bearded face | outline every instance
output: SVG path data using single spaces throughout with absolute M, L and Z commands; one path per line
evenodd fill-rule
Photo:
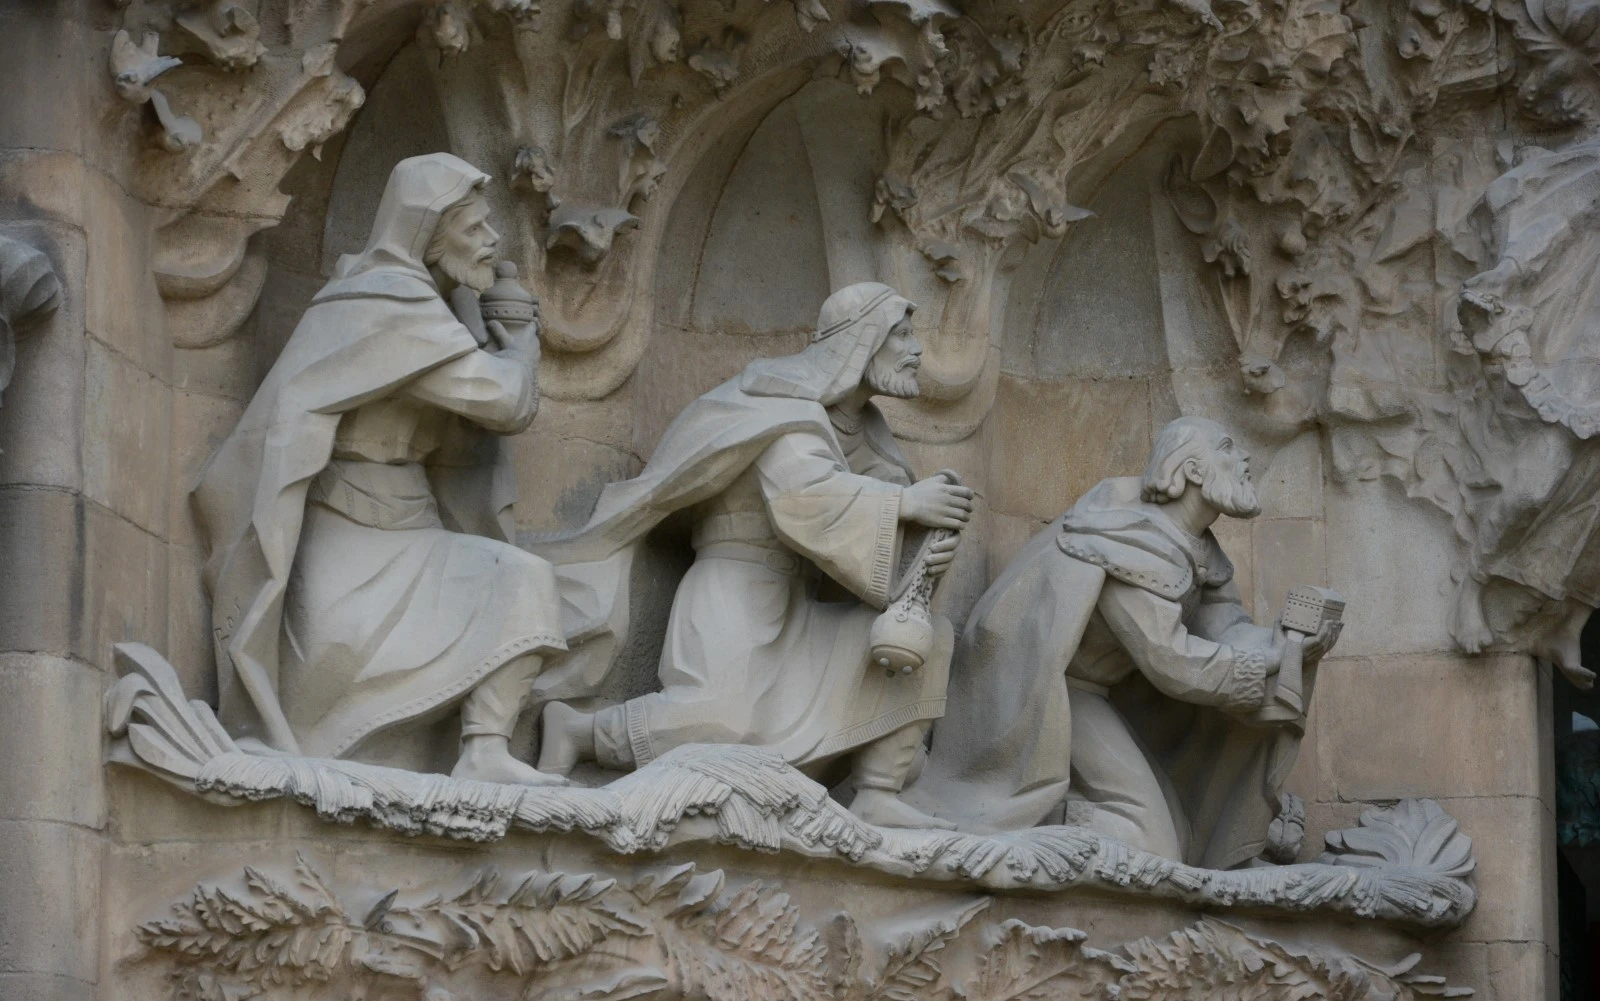
M 1260 513 L 1260 502 L 1248 470 L 1249 457 L 1233 443 L 1231 438 L 1224 437 L 1212 450 L 1206 465 L 1200 488 L 1207 503 L 1225 515 L 1237 518 L 1251 518 Z
M 442 217 L 428 250 L 427 263 L 450 280 L 480 292 L 488 288 L 494 281 L 495 252 L 500 235 L 488 224 L 489 206 L 484 198 L 476 196 L 452 208 Z
M 909 318 L 900 321 L 893 327 L 885 341 L 869 362 L 864 379 L 874 395 L 906 399 L 915 398 L 921 390 L 918 380 L 922 349 L 911 329 Z

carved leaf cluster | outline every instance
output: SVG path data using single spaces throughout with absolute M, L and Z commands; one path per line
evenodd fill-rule
M 294 886 L 283 884 L 253 868 L 244 869 L 245 892 L 235 892 L 209 883 L 198 886 L 187 900 L 174 906 L 175 917 L 145 923 L 136 930 L 141 941 L 152 950 L 171 952 L 206 966 L 211 973 L 229 976 L 261 988 L 330 980 L 337 972 L 360 928 L 349 916 L 315 870 L 301 857 L 297 857 Z
M 1033 926 L 1015 919 L 980 925 L 991 899 L 969 900 L 948 911 L 890 919 L 869 949 L 852 915 L 840 912 L 821 929 L 807 922 L 785 892 L 755 881 L 727 893 L 722 871 L 699 872 L 692 863 L 647 872 L 626 890 L 606 877 L 535 872 L 513 881 L 488 870 L 456 895 L 397 905 L 398 892 L 388 893 L 358 922 L 305 859 L 297 859 L 293 885 L 247 867 L 241 890 L 204 884 L 174 907 L 175 915 L 139 926 L 138 935 L 151 952 L 172 958 L 175 996 L 208 1001 L 285 997 L 308 982 L 366 997 L 364 983 L 397 979 L 428 1001 L 474 996 L 508 996 L 507 977 L 528 1001 L 614 1001 L 643 996 L 701 1001 L 1052 1001 L 1074 999 L 1161 999 L 1395 1001 L 1468 993 L 1414 972 L 1416 955 L 1391 968 L 1370 964 L 1346 953 L 1291 946 L 1251 936 L 1228 924 L 1209 919 L 1160 939 L 1142 939 L 1108 951 L 1087 947 L 1082 931 Z
M 390 934 L 400 934 L 426 951 L 437 951 L 437 958 L 451 969 L 476 962 L 494 971 L 506 970 L 521 975 L 545 965 L 580 956 L 613 935 L 648 936 L 651 932 L 650 924 L 610 893 L 616 882 L 591 875 L 569 875 L 538 872 L 528 874 L 507 892 L 499 873 L 490 868 L 458 895 L 448 899 L 436 898 L 417 907 L 384 908 L 382 913 L 368 918 L 367 925 L 377 924 Z
M 1143 939 L 1122 947 L 1120 956 L 1103 957 L 1121 972 L 1109 996 L 1148 999 L 1206 998 L 1210 1001 L 1274 1001 L 1278 999 L 1321 998 L 1331 1001 L 1414 1001 L 1419 998 L 1469 996 L 1471 989 L 1449 987 L 1441 978 L 1413 973 L 1419 957 L 1414 954 L 1392 968 L 1377 967 L 1345 953 L 1324 953 L 1250 936 L 1235 927 L 1209 919 L 1160 939 Z
M 1419 869 L 1461 877 L 1471 873 L 1475 867 L 1471 839 L 1460 831 L 1458 823 L 1433 800 L 1405 800 L 1393 807 L 1363 811 L 1360 826 L 1326 834 L 1326 842 L 1334 854 L 1325 855 L 1323 860 L 1338 865 L 1368 867 L 1391 866 Z
M 670 961 L 676 970 L 679 988 L 686 997 L 704 997 L 711 1001 L 744 1001 L 751 998 L 788 999 L 792 1001 L 823 1001 L 832 997 L 827 971 L 827 950 L 817 929 L 803 925 L 788 895 L 752 881 L 726 900 L 710 896 L 673 907 L 673 923 L 662 938 Z

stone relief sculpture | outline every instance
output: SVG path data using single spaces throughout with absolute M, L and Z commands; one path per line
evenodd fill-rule
M 219 672 L 220 716 L 235 738 L 282 753 L 336 758 L 361 755 L 363 744 L 388 731 L 426 721 L 459 706 L 462 745 L 454 776 L 492 782 L 557 782 L 509 755 L 506 742 L 544 657 L 565 650 L 555 577 L 548 563 L 509 544 L 513 486 L 497 437 L 526 429 L 537 411 L 538 330 L 530 296 L 522 292 L 524 316 L 477 297 L 494 283 L 496 234 L 482 192 L 489 177 L 453 155 L 439 154 L 403 160 L 390 175 L 366 249 L 341 261 L 331 282 L 318 294 L 232 434 L 207 464 L 193 500 L 210 548 L 206 570 Z
M 0 236 L 0 398 L 11 381 L 16 363 L 16 340 L 18 335 L 54 313 L 60 306 L 63 296 L 61 284 L 48 258 L 39 250 L 27 243 L 9 236 Z
M 1581 405 L 1585 389 L 1582 262 L 1582 157 L 1526 150 L 1465 233 L 1448 234 L 1446 202 L 1476 198 L 1479 186 L 1440 181 L 1431 109 L 1452 115 L 1515 78 L 1517 103 L 1543 123 L 1570 125 L 1590 113 L 1581 17 L 1524 3 L 1343 7 L 1335 3 L 1072 3 L 1025 13 L 877 2 L 848 9 L 806 0 L 772 18 L 717 5 L 450 0 L 430 7 L 416 33 L 451 100 L 451 146 L 478 163 L 513 166 L 519 260 L 546 292 L 548 393 L 600 400 L 639 371 L 664 223 L 713 118 L 744 113 L 787 72 L 846 77 L 865 94 L 904 85 L 917 110 L 885 119 L 888 153 L 870 209 L 884 242 L 943 282 L 914 294 L 936 316 L 920 402 L 889 407 L 903 440 L 949 442 L 974 434 L 995 399 L 1005 283 L 1020 249 L 1070 232 L 1106 171 L 1164 121 L 1193 118 L 1200 142 L 1172 162 L 1168 204 L 1216 272 L 1252 425 L 1239 431 L 1334 429 L 1333 469 L 1367 475 L 1348 444 L 1378 442 L 1383 472 L 1451 511 L 1469 553 L 1455 632 L 1463 647 L 1535 649 L 1584 681 L 1571 640 L 1590 608 L 1591 465 Z M 463 637 L 539 628 L 549 641 L 478 684 L 337 751 L 304 716 L 342 697 L 284 680 L 313 676 L 384 688 L 378 652 L 419 652 L 403 632 L 320 619 L 367 554 L 413 530 L 450 549 L 510 538 L 496 428 L 429 411 L 403 449 L 426 473 L 386 501 L 437 507 L 439 525 L 377 527 L 352 516 L 354 495 L 311 497 L 329 468 L 366 460 L 339 455 L 344 416 L 393 403 L 408 375 L 375 400 L 343 400 L 326 465 L 310 471 L 277 613 L 223 625 L 223 645 L 288 624 L 295 639 L 250 689 L 227 660 L 223 729 L 152 651 L 124 647 L 107 715 L 114 757 L 223 804 L 283 798 L 386 830 L 473 839 L 565 836 L 613 854 L 730 846 L 853 863 L 910 883 L 952 880 L 1003 892 L 1081 887 L 1218 908 L 1241 904 L 1451 925 L 1472 907 L 1470 844 L 1431 803 L 1374 811 L 1314 865 L 1226 868 L 1293 855 L 1295 805 L 1279 798 L 1318 658 L 1336 639 L 1336 598 L 1321 594 L 1310 630 L 1242 622 L 1216 540 L 1126 482 L 1090 493 L 1001 575 L 954 651 L 942 621 L 893 678 L 876 663 L 884 609 L 924 604 L 952 549 L 910 518 L 843 555 L 892 552 L 888 588 L 851 589 L 847 569 L 806 578 L 779 568 L 817 561 L 786 529 L 704 543 L 679 593 L 659 691 L 627 706 L 597 707 L 593 695 L 628 641 L 627 557 L 660 516 L 704 523 L 769 507 L 756 458 L 710 494 L 694 476 L 745 459 L 746 440 L 714 439 L 716 458 L 660 459 L 656 494 L 578 533 L 529 543 L 540 559 L 488 545 L 523 584 L 441 588 L 430 610 L 476 601 Z M 890 997 L 938 984 L 977 998 L 1014 997 L 1044 983 L 1064 996 L 1172 991 L 1171 983 L 1247 980 L 1264 995 L 1448 996 L 1437 980 L 1205 924 L 1100 952 L 1068 929 L 958 915 L 915 931 L 949 952 L 904 944 L 905 977 L 829 941 L 826 954 L 776 891 L 711 888 L 708 871 L 651 875 L 606 856 L 592 866 L 365 906 L 389 885 L 286 894 L 263 861 L 244 895 L 205 883 L 174 926 L 141 925 L 140 940 L 197 978 L 228 984 L 270 936 L 331 933 L 339 948 L 285 977 L 400 985 L 431 1000 L 508 990 L 538 997 L 640 993 L 758 996 L 757 981 L 792 996 Z M 221 342 L 243 328 L 268 269 L 255 233 L 284 215 L 287 170 L 341 131 L 363 99 L 361 68 L 410 7 L 390 0 L 248 5 L 133 1 L 111 53 L 114 81 L 150 134 L 133 189 L 168 209 L 154 248 L 173 341 L 186 349 Z M 907 725 L 835 757 L 792 749 L 831 727 L 757 717 L 761 699 L 707 701 L 675 735 L 647 723 L 656 707 L 718 690 L 733 655 L 748 650 L 770 670 L 805 635 L 862 664 L 864 682 L 817 658 L 805 683 Z M 1444 312 L 1465 377 L 1446 416 L 1404 363 L 1408 343 L 1440 340 L 1415 303 L 1435 294 L 1415 263 L 1447 235 L 1479 274 Z M 505 360 L 519 339 L 517 296 L 477 303 L 446 292 L 424 303 Z M 667 957 L 597 985 L 575 969 L 589 957 L 536 931 L 559 914 L 613 944 Z M 885 424 L 876 439 L 807 417 L 798 433 L 834 439 L 851 475 L 913 487 Z M 456 711 L 488 721 L 451 777 L 427 770 L 414 731 Z M 553 703 L 545 718 L 544 777 L 502 752 L 526 689 Z M 532 787 L 589 755 L 631 772 L 600 788 Z M 922 779 L 895 799 L 917 760 L 947 669 L 954 689 Z M 1039 657 L 1046 607 L 1083 616 L 1082 636 Z M 849 766 L 860 789 L 849 814 L 814 779 L 832 782 Z M 1001 679 L 1050 693 L 1055 714 L 1015 703 Z M 352 637 L 378 647 L 364 668 L 326 655 Z M 862 695 L 871 686 L 917 691 L 913 710 Z M 1537 452 L 1554 481 L 1525 478 L 1513 455 Z M 1175 605 L 1186 640 L 1149 635 Z M 260 690 L 285 712 L 276 739 L 261 715 Z M 483 937 L 434 939 L 468 914 Z M 271 926 L 253 939 L 211 912 Z M 1214 646 L 1188 681 L 1172 664 Z M 737 559 L 727 541 L 762 548 L 760 564 Z M 306 544 L 333 536 L 350 544 L 305 556 Z M 464 987 L 451 976 L 466 968 L 495 982 Z M 741 938 L 757 915 L 777 932 Z M 404 422 L 372 410 L 384 435 Z
M 760 360 L 692 404 L 671 424 L 639 478 L 606 487 L 587 524 L 570 536 L 536 542 L 533 548 L 559 563 L 628 562 L 621 555 L 670 514 L 687 509 L 696 561 L 678 587 L 659 665 L 661 689 L 588 714 L 556 702 L 545 708 L 541 768 L 563 774 L 582 758 L 616 769 L 636 769 L 683 743 L 736 742 L 772 748 L 792 764 L 814 773 L 841 756 L 850 756 L 855 812 L 871 823 L 911 827 L 940 826 L 896 799 L 921 749 L 929 722 L 942 713 L 952 638 L 949 622 L 941 620 L 890 655 L 875 620 L 914 576 L 943 573 L 971 513 L 973 493 L 946 473 L 916 481 L 872 397 L 915 397 L 921 349 L 911 328 L 912 304 L 886 285 L 866 282 L 839 290 L 824 303 L 809 348 L 794 356 Z M 910 575 L 900 569 L 908 525 L 943 530 L 915 559 Z M 617 648 L 608 644 L 591 656 L 579 650 L 567 671 L 594 677 L 605 665 L 589 665 Z
M 1228 431 L 1204 418 L 1179 418 L 1160 431 L 1144 475 L 1104 480 L 1047 529 L 1035 536 L 977 604 L 958 646 L 948 715 L 937 725 L 928 766 L 908 799 L 974 830 L 1006 830 L 1035 825 L 1065 810 L 1068 820 L 1152 853 L 1212 868 L 1232 868 L 1262 854 L 1304 726 L 1303 707 L 1310 686 L 1286 693 L 1280 670 L 1302 662 L 1310 670 L 1337 638 L 1339 622 L 1330 616 L 1306 636 L 1251 623 L 1232 580 L 1233 567 L 1209 529 L 1220 515 L 1250 519 L 1261 509 L 1249 473 L 1249 455 Z M 1293 858 L 1298 838 L 1274 852 Z
M 1594 323 L 1599 304 L 1592 280 L 1600 255 L 1592 224 L 1600 213 L 1600 144 L 1587 141 L 1555 152 L 1531 146 L 1518 154 L 1519 162 L 1490 185 L 1465 219 L 1455 242 L 1458 252 L 1484 268 L 1460 285 L 1452 327 L 1456 350 L 1478 362 L 1465 378 L 1480 380 L 1489 389 L 1463 417 L 1467 454 L 1499 490 L 1464 491 L 1465 517 L 1471 520 L 1469 568 L 1462 582 L 1454 631 L 1461 644 L 1474 651 L 1512 634 L 1531 635 L 1534 652 L 1554 662 L 1577 686 L 1592 687 L 1595 673 L 1581 664 L 1579 633 L 1600 602 L 1600 512 L 1593 497 L 1600 482 L 1600 454 L 1593 439 L 1600 431 L 1600 341 Z M 1518 456 L 1539 455 L 1541 469 L 1530 469 Z
M 426 898 L 394 890 L 364 911 L 303 856 L 287 874 L 246 866 L 242 880 L 200 884 L 165 917 L 141 923 L 136 933 L 153 953 L 176 960 L 173 981 L 189 997 L 270 996 L 314 984 L 330 992 L 359 990 L 372 981 L 395 988 L 394 996 L 449 1001 L 518 990 L 526 998 L 701 998 L 717 1001 L 889 1001 L 955 997 L 984 1001 L 1134 997 L 1170 1001 L 1199 996 L 1266 998 L 1381 998 L 1403 1001 L 1468 994 L 1414 968 L 1419 957 L 1382 967 L 1338 949 L 1276 941 L 1212 916 L 1167 935 L 1142 938 L 1105 949 L 1089 946 L 1086 932 L 999 916 L 992 898 L 966 898 L 889 927 L 838 908 L 823 922 L 811 921 L 791 894 L 756 881 L 734 886 L 723 870 L 702 871 L 693 864 L 651 868 L 626 881 L 582 872 L 531 871 L 509 878 L 490 868 L 449 893 Z M 279 949 L 277 942 L 317 941 L 316 949 Z

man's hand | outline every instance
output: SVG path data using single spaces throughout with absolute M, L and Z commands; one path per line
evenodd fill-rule
M 925 562 L 926 570 L 929 577 L 937 578 L 946 572 L 954 558 L 960 541 L 959 535 L 952 535 L 937 540 L 930 545 L 927 558 Z
M 525 324 L 517 324 L 515 333 L 511 332 L 503 322 L 496 320 L 490 320 L 487 325 L 490 343 L 487 347 L 497 353 L 537 360 L 540 354 L 540 343 L 537 336 L 537 321 Z
M 974 491 L 967 487 L 953 483 L 941 473 L 917 482 L 903 490 L 900 513 L 901 520 L 933 528 L 960 530 L 970 519 L 973 509 Z
M 1304 657 L 1308 660 L 1314 660 L 1325 656 L 1332 648 L 1337 641 L 1342 627 L 1342 622 L 1335 620 L 1323 622 L 1316 633 L 1306 637 L 1304 644 Z

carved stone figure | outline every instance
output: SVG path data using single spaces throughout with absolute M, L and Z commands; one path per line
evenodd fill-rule
M 461 745 L 455 776 L 498 782 L 558 782 L 510 756 L 506 741 L 544 656 L 565 649 L 555 580 L 550 565 L 510 544 L 513 481 L 497 437 L 526 429 L 537 411 L 538 334 L 529 297 L 519 324 L 501 304 L 484 303 L 485 327 L 476 292 L 492 285 L 497 238 L 482 191 L 489 178 L 458 157 L 436 154 L 403 160 L 389 177 L 365 251 L 342 258 L 330 283 L 317 295 L 233 433 L 208 462 L 193 501 L 210 548 L 206 569 L 220 679 L 220 717 L 233 734 L 284 752 L 316 757 L 357 757 L 368 740 L 384 732 L 437 719 L 460 705 Z
M 0 397 L 11 382 L 16 359 L 16 339 L 18 334 L 56 311 L 62 302 L 63 295 L 60 281 L 47 257 L 28 243 L 6 236 L 0 236 Z
M 1456 302 L 1457 350 L 1477 357 L 1488 391 L 1471 395 L 1475 405 L 1464 410 L 1465 437 L 1480 489 L 1464 491 L 1472 524 L 1470 564 L 1459 595 L 1454 632 L 1463 646 L 1474 653 L 1499 639 L 1530 633 L 1532 651 L 1552 661 L 1579 687 L 1592 687 L 1596 675 L 1580 663 L 1579 634 L 1600 601 L 1600 508 L 1595 501 L 1600 462 L 1600 339 L 1593 328 L 1598 299 L 1592 280 L 1600 261 L 1594 222 L 1600 210 L 1600 144 L 1590 140 L 1557 152 L 1526 149 L 1516 165 L 1490 185 L 1456 237 L 1457 249 L 1487 268 L 1462 283 Z
M 894 596 L 907 525 L 957 531 L 971 516 L 973 492 L 941 474 L 916 482 L 872 396 L 915 397 L 921 349 L 909 322 L 914 305 L 883 284 L 863 283 L 843 289 L 825 301 L 809 348 L 796 355 L 753 362 L 742 374 L 701 397 L 674 420 L 640 477 L 605 488 L 587 525 L 570 536 L 535 544 L 535 549 L 564 564 L 600 560 L 634 545 L 669 513 L 687 509 L 696 561 L 678 586 L 659 666 L 662 689 L 589 714 L 556 702 L 545 709 L 541 768 L 562 773 L 584 758 L 618 770 L 640 767 L 681 743 L 740 742 L 774 748 L 789 762 L 813 772 L 842 755 L 851 755 L 856 814 L 884 826 L 925 826 L 937 823 L 896 799 L 922 747 L 929 722 L 943 712 L 952 630 L 942 619 L 921 669 L 903 672 L 868 663 L 872 623 Z M 928 545 L 927 571 L 941 574 L 960 539 L 953 533 Z
M 1212 868 L 1231 868 L 1261 853 L 1299 742 L 1299 713 L 1285 714 L 1273 698 L 1286 652 L 1297 652 L 1311 666 L 1336 640 L 1337 618 L 1324 619 L 1303 642 L 1292 641 L 1280 627 L 1254 625 L 1242 607 L 1229 561 L 1209 528 L 1221 514 L 1248 519 L 1260 511 L 1246 452 L 1223 427 L 1203 418 L 1179 418 L 1161 430 L 1143 477 L 1105 479 L 1027 546 L 977 603 L 961 640 L 953 673 L 950 714 L 937 726 L 927 768 L 906 799 L 974 830 L 1015 829 L 1059 817 L 1065 800 L 1068 820 L 1152 853 Z

